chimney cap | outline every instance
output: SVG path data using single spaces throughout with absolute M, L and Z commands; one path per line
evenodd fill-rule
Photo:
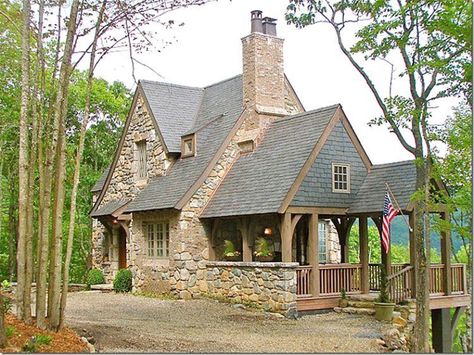
M 263 22 L 272 23 L 273 23 L 278 20 L 275 18 L 268 17 L 264 17 L 263 20 Z
M 261 18 L 262 16 L 262 11 L 260 10 L 255 10 L 251 11 L 251 19 L 257 18 Z
M 260 10 L 254 10 L 252 11 L 251 12 L 251 33 L 263 33 L 262 15 L 262 11 Z

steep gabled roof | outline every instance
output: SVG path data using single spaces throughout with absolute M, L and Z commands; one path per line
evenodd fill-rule
M 201 105 L 204 93 L 204 89 L 200 88 L 182 86 L 167 83 L 140 80 L 139 85 L 143 90 L 146 102 L 151 111 L 151 115 L 156 122 L 168 152 L 176 153 L 180 152 L 181 142 L 181 136 L 192 127 Z
M 130 199 L 121 199 L 123 200 L 112 201 L 104 205 L 91 213 L 92 218 L 93 217 L 97 217 L 110 215 L 112 214 L 123 207 L 129 202 L 130 202 Z
M 407 209 L 410 202 L 410 197 L 416 190 L 416 168 L 414 160 L 406 161 L 377 165 L 374 165 L 368 174 L 358 193 L 350 207 L 348 213 L 353 214 L 375 212 L 381 213 L 383 209 L 383 204 L 386 188 L 385 183 L 388 183 L 401 209 Z
M 268 129 L 262 142 L 254 152 L 240 157 L 229 172 L 224 180 L 201 215 L 205 218 L 209 217 L 230 216 L 279 212 L 278 211 L 288 192 L 309 156 L 338 109 L 339 105 L 332 106 L 275 120 Z
M 189 130 L 182 133 L 196 133 L 196 155 L 178 160 L 170 169 L 166 175 L 152 179 L 148 185 L 140 192 L 127 208 L 125 212 L 142 211 L 167 208 L 175 208 L 177 204 L 199 179 L 224 143 L 242 113 L 242 76 L 237 76 L 205 88 L 199 112 Z

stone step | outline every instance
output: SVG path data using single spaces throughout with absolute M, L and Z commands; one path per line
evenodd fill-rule
M 376 301 L 378 297 L 378 293 L 370 293 L 368 294 L 353 294 L 347 295 L 347 299 L 350 300 L 355 301 L 370 302 L 374 302 Z
M 366 301 L 362 301 L 348 300 L 348 305 L 349 307 L 358 308 L 374 308 L 374 302 Z
M 335 306 L 334 311 L 337 313 L 358 314 L 356 315 L 374 315 L 375 313 L 375 309 L 371 308 L 366 308 L 346 307 L 344 308 L 336 307 Z
M 102 292 L 109 292 L 113 291 L 113 284 L 97 284 L 95 285 L 91 285 L 90 289 L 93 290 L 98 290 Z

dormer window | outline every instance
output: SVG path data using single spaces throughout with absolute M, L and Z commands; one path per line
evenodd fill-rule
M 137 172 L 138 178 L 143 179 L 147 178 L 147 159 L 146 144 L 146 140 L 143 140 L 136 142 L 137 162 Z
M 181 155 L 183 158 L 186 157 L 194 156 L 196 152 L 196 138 L 195 134 L 193 134 L 182 138 L 181 151 Z
M 350 164 L 346 164 L 332 163 L 332 178 L 333 176 L 332 183 L 333 187 L 332 191 L 339 193 L 350 193 Z

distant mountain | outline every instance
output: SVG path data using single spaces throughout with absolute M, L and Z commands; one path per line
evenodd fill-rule
M 402 216 L 398 216 L 392 221 L 391 228 L 391 233 L 392 243 L 402 245 L 409 245 L 409 230 L 407 224 Z M 433 232 L 431 234 L 431 246 L 439 251 L 441 249 L 440 238 L 440 234 Z M 456 252 L 461 248 L 462 244 L 461 239 L 457 236 L 453 234 L 453 246 Z M 374 225 L 372 221 L 369 218 L 369 225 Z M 408 222 L 408 215 L 407 217 L 406 217 Z

